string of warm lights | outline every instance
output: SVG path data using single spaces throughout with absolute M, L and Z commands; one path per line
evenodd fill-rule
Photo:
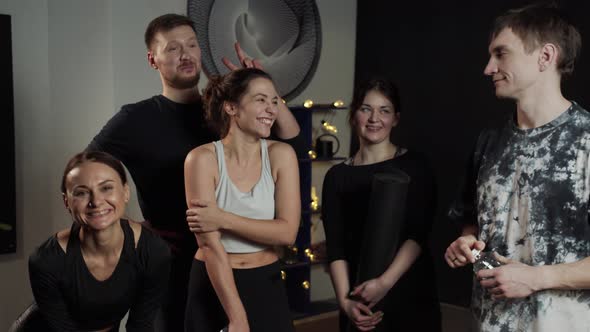
M 329 104 L 315 104 L 313 100 L 309 99 L 308 99 L 303 102 L 303 106 L 306 108 L 323 108 L 327 109 L 334 108 L 340 108 L 344 107 L 344 101 L 340 100 L 337 100 Z
M 311 250 L 312 249 L 307 248 L 304 252 L 305 254 L 310 260 L 312 263 L 315 259 L 315 256 Z
M 317 211 L 319 207 L 319 198 L 317 195 L 316 189 L 315 186 L 312 186 L 311 189 L 311 200 L 310 207 L 312 211 Z M 307 248 L 306 250 L 308 250 Z
M 310 150 L 309 149 L 308 154 L 311 159 L 315 159 L 317 158 L 317 154 L 314 150 Z
M 327 121 L 326 120 L 322 120 L 321 122 L 322 126 L 322 130 L 323 129 L 327 132 L 334 134 L 335 134 L 338 132 L 337 127 L 331 124 Z
M 306 248 L 304 251 L 304 255 L 308 257 L 310 262 L 312 262 L 315 260 L 315 256 L 310 248 Z M 293 257 L 297 255 L 298 251 L 298 250 L 297 246 L 287 246 L 287 250 L 291 252 L 289 254 Z M 306 290 L 309 290 L 311 286 L 310 281 L 306 280 L 301 283 L 301 287 Z M 287 278 L 287 272 L 283 270 L 280 271 L 281 278 L 284 282 Z
M 306 290 L 309 290 L 311 286 L 310 282 L 306 280 L 301 283 L 301 287 Z M 281 278 L 282 280 L 286 280 L 287 276 L 287 273 L 285 271 L 281 270 Z
M 303 102 L 303 107 L 310 109 L 312 108 L 322 110 L 332 110 L 338 108 L 344 108 L 344 101 L 340 100 L 337 100 L 330 104 L 316 104 L 312 99 L 308 99 Z M 336 126 L 329 122 L 333 120 L 330 117 L 330 121 L 324 119 L 321 122 L 321 130 L 330 134 L 337 134 L 338 130 Z M 313 185 L 311 188 L 311 196 L 310 209 L 315 212 L 319 210 L 319 198 L 316 189 Z M 286 254 L 290 258 L 286 260 L 289 261 L 297 256 L 298 252 L 298 248 L 295 246 L 288 246 L 287 248 L 288 252 Z M 309 262 L 314 262 L 316 259 L 315 255 L 310 248 L 304 249 L 304 254 L 309 260 Z M 301 287 L 305 290 L 309 291 L 311 287 L 311 284 L 309 280 L 305 280 L 301 283 Z M 308 153 L 309 158 L 313 160 L 317 158 L 317 152 L 312 148 Z M 286 271 L 281 270 L 281 279 L 286 280 L 288 276 Z

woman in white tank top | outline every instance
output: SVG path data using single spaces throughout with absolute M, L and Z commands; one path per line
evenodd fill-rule
M 207 120 L 218 132 L 222 139 L 196 148 L 189 153 L 185 162 L 185 186 L 188 207 L 187 218 L 191 231 L 195 233 L 199 245 L 191 272 L 185 322 L 185 331 L 218 331 L 226 325 L 231 332 L 254 331 L 291 331 L 292 327 L 284 286 L 280 277 L 280 270 L 273 246 L 293 244 L 296 238 L 300 216 L 299 175 L 296 156 L 292 148 L 284 143 L 263 139 L 269 136 L 278 111 L 277 104 L 282 102 L 269 75 L 258 69 L 248 68 L 234 71 L 224 76 L 211 79 L 203 95 Z

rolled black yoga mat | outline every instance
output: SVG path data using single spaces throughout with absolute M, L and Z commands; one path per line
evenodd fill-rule
M 410 178 L 405 172 L 396 169 L 386 173 L 378 173 L 373 176 L 372 187 L 368 213 L 364 228 L 364 235 L 361 245 L 361 251 L 355 286 L 363 282 L 380 276 L 390 265 L 397 252 L 400 233 L 404 223 L 406 198 Z M 373 309 L 374 312 L 379 311 L 382 303 L 378 303 Z M 355 332 L 352 322 L 347 330 Z M 375 330 L 379 330 L 379 324 Z

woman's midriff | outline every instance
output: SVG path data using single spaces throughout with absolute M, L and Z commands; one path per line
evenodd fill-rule
M 230 265 L 233 269 L 244 269 L 255 268 L 268 265 L 278 260 L 278 257 L 274 249 L 271 247 L 264 250 L 258 252 L 250 253 L 228 253 L 228 257 Z M 204 261 L 203 253 L 201 250 L 197 250 L 195 258 L 199 260 Z

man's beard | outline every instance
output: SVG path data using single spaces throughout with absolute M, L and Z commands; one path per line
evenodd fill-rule
M 197 86 L 200 78 L 200 73 L 197 73 L 195 76 L 191 77 L 176 77 L 170 80 L 169 81 L 170 86 L 177 89 L 189 89 Z

